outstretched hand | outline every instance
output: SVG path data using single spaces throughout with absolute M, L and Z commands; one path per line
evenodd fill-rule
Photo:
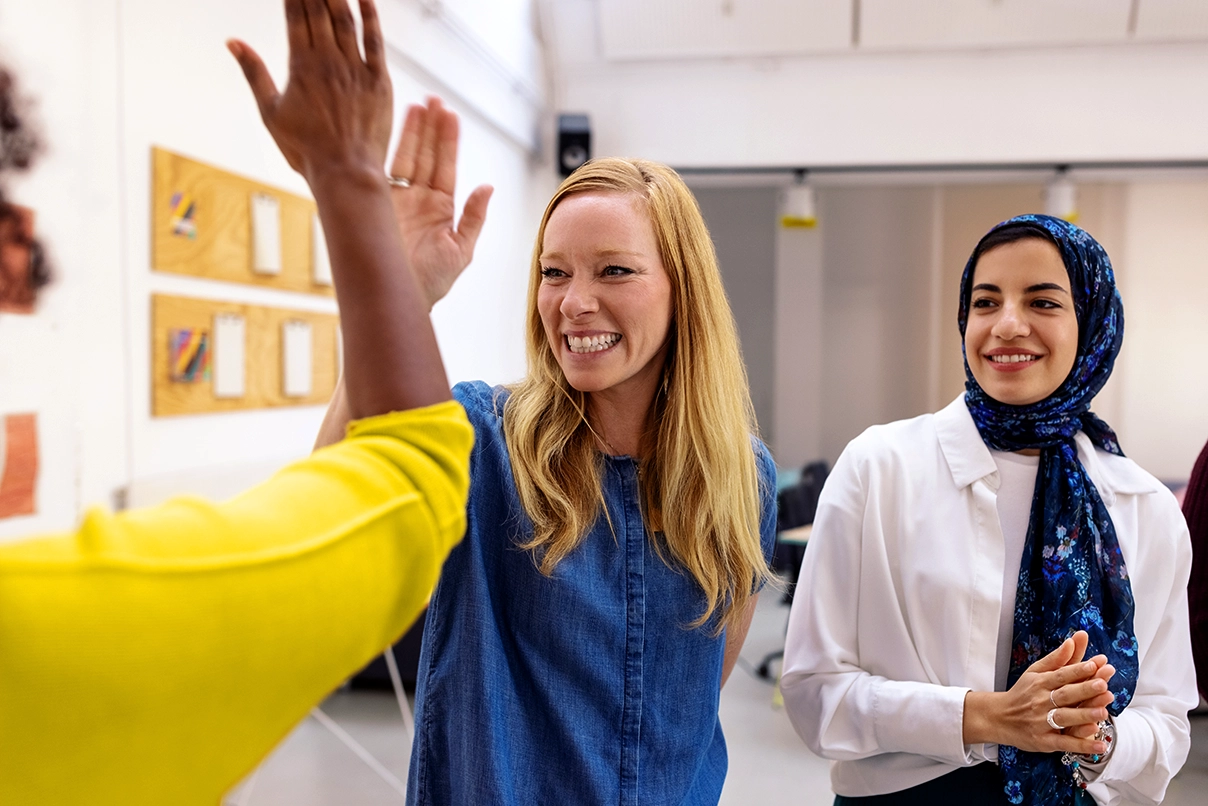
M 312 183 L 331 171 L 382 176 L 392 121 L 392 88 L 385 61 L 382 34 L 372 0 L 358 0 L 363 24 L 364 60 L 360 55 L 355 23 L 347 0 L 284 0 L 290 54 L 289 77 L 284 91 L 280 93 L 259 55 L 247 44 L 234 39 L 226 43 L 244 72 L 264 122 L 289 164 Z
M 410 181 L 408 187 L 392 187 L 391 195 L 408 263 L 430 307 L 445 296 L 457 278 L 470 262 L 486 216 L 487 206 L 493 190 L 489 185 L 478 186 L 468 197 L 456 228 L 454 199 L 459 132 L 458 115 L 444 107 L 439 98 L 429 97 L 426 106 L 409 106 L 390 172 L 393 176 Z

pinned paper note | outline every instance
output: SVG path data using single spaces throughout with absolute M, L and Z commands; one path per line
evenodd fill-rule
M 253 269 L 257 274 L 274 275 L 280 274 L 282 265 L 281 246 L 280 203 L 276 197 L 262 193 L 253 193 L 251 199 L 252 205 L 253 255 Z
M 333 286 L 333 279 L 331 265 L 325 237 L 318 214 L 312 216 L 312 279 L 315 284 L 326 286 Z
M 242 398 L 245 394 L 245 353 L 246 323 L 244 317 L 234 314 L 216 314 L 214 321 L 214 339 L 213 384 L 214 396 L 218 398 Z
M 193 197 L 187 193 L 179 191 L 173 194 L 170 200 L 171 215 L 170 224 L 173 235 L 195 239 L 197 234 L 196 216 L 196 207 Z
M 313 352 L 312 327 L 309 323 L 301 321 L 288 321 L 283 324 L 282 342 L 283 346 L 283 394 L 287 397 L 309 397 L 312 391 L 313 373 L 312 350 Z
M 169 352 L 171 364 L 170 377 L 173 382 L 193 383 L 210 380 L 210 331 L 199 329 L 172 329 L 169 334 Z
M 36 486 L 39 464 L 36 414 L 11 414 L 0 419 L 0 518 L 36 514 Z

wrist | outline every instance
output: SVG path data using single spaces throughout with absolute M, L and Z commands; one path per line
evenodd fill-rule
M 316 197 L 325 192 L 339 188 L 352 187 L 362 191 L 368 188 L 379 187 L 385 192 L 387 187 L 384 170 L 370 158 L 364 157 L 345 157 L 347 158 L 318 160 L 305 164 L 304 176 Z
M 997 698 L 1002 694 L 995 692 L 980 692 L 971 690 L 966 694 L 962 719 L 962 741 L 967 745 L 993 743 L 997 743 L 994 733 L 994 724 L 993 717 Z

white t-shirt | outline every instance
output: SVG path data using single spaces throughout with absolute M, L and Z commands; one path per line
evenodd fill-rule
M 1040 457 L 990 450 L 1000 475 L 997 495 L 997 509 L 1004 539 L 1004 572 L 995 670 L 995 691 L 1006 691 L 1012 648 L 1015 600 L 1023 550 L 1025 545 Z

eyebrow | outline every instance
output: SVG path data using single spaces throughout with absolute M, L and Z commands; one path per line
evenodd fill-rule
M 1057 291 L 1069 295 L 1069 291 L 1059 284 L 1053 283 L 1039 283 L 1026 288 L 1024 293 L 1036 293 L 1044 291 Z M 980 290 L 992 293 L 1002 293 L 1001 288 L 995 285 L 986 283 L 982 283 L 974 286 L 972 291 L 976 291 Z
M 596 252 L 595 254 L 600 257 L 627 256 L 640 258 L 643 257 L 642 253 L 628 250 L 618 249 L 604 249 Z M 548 253 L 542 253 L 539 257 L 540 260 L 564 260 L 566 256 L 560 252 L 550 252 Z

